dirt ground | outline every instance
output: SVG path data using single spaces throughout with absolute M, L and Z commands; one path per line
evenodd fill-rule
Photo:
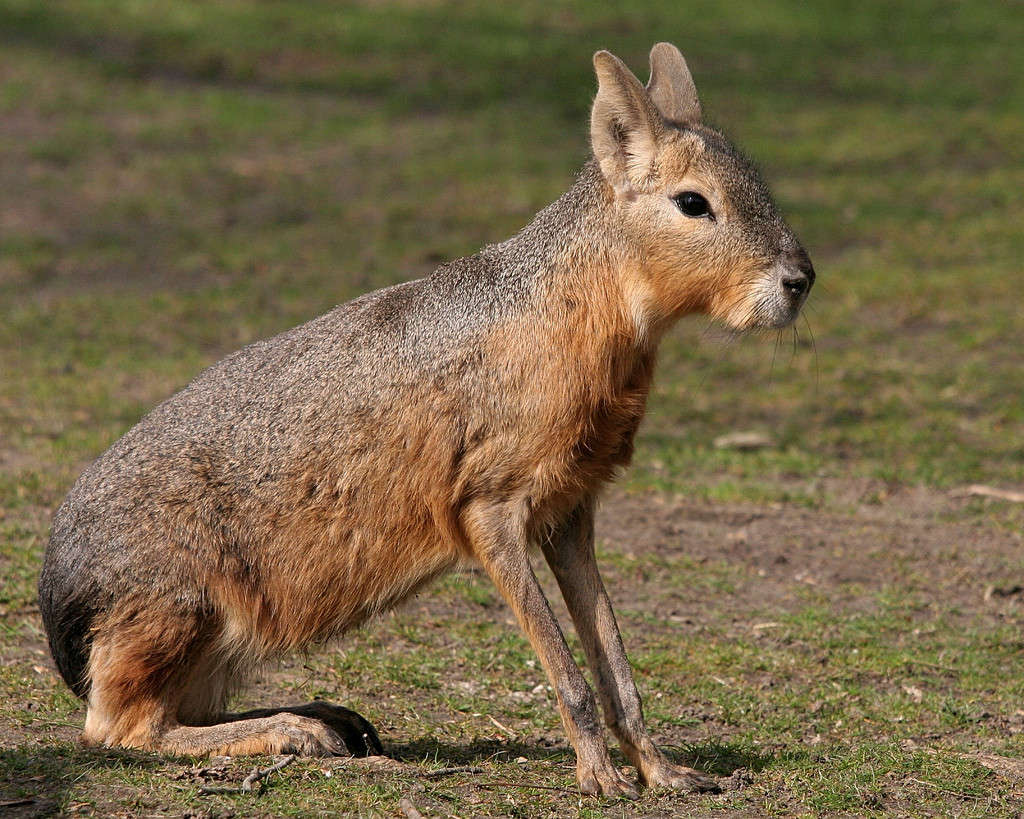
M 991 599 L 1024 579 L 1024 536 L 1019 527 L 994 526 L 983 517 L 972 516 L 962 521 L 950 520 L 969 503 L 952 494 L 919 488 L 888 489 L 878 481 L 829 481 L 819 489 L 840 500 L 835 506 L 849 510 L 842 513 L 777 504 L 767 506 L 725 505 L 660 497 L 613 494 L 603 507 L 598 531 L 611 548 L 631 550 L 639 554 L 685 554 L 698 561 L 720 560 L 743 567 L 753 574 L 731 594 L 705 604 L 744 620 L 744 613 L 766 608 L 785 612 L 805 603 L 793 590 L 806 585 L 829 597 L 837 612 L 856 610 L 869 596 L 865 591 L 901 584 L 906 592 L 922 592 L 929 602 L 955 612 L 957 617 L 998 616 Z M 635 604 L 659 611 L 658 589 L 630 590 L 637 595 Z
M 794 640 L 778 636 L 787 619 L 818 603 L 826 607 L 817 638 L 797 652 L 798 666 L 784 684 L 809 687 L 831 661 L 829 636 L 853 618 L 872 614 L 886 593 L 914 598 L 909 631 L 934 629 L 936 615 L 947 625 L 984 630 L 1022 621 L 1024 554 L 1021 531 L 999 516 L 961 515 L 968 502 L 929 490 L 901 490 L 887 496 L 885 487 L 864 481 L 821 488 L 847 501 L 841 512 L 780 505 L 727 505 L 613 490 L 601 507 L 598 529 L 603 568 L 629 646 L 640 656 L 676 639 L 692 648 L 707 633 L 709 650 L 735 640 L 774 649 Z M 459 623 L 514 632 L 508 609 L 487 594 L 486 579 L 468 576 L 482 593 L 425 592 L 379 623 L 370 625 L 352 637 L 357 646 L 370 644 L 385 653 L 439 652 L 450 658 L 439 687 L 364 676 L 346 683 L 380 730 L 391 760 L 300 762 L 292 777 L 351 776 L 372 782 L 391 777 L 401 782 L 406 770 L 427 759 L 444 770 L 469 766 L 468 779 L 444 786 L 466 807 L 480 802 L 479 770 L 493 777 L 493 765 L 518 760 L 536 783 L 572 776 L 572 754 L 554 718 L 530 719 L 528 691 L 481 693 L 493 674 Z M 73 744 L 83 715 L 81 707 L 56 720 L 45 718 L 52 705 L 27 695 L 21 711 L 44 714 L 37 723 L 0 718 L 0 751 L 9 755 L 0 770 L 0 812 L 12 816 L 50 815 L 61 804 L 92 814 L 183 815 L 156 785 L 153 797 L 126 810 L 116 788 L 103 794 L 90 789 L 80 802 L 66 797 L 76 786 L 36 759 L 58 744 Z M 667 693 L 682 720 L 655 720 L 658 741 L 673 749 L 705 748 L 711 736 L 724 755 L 703 765 L 721 775 L 727 792 L 700 801 L 701 810 L 728 816 L 756 815 L 763 803 L 736 794 L 754 788 L 773 759 L 794 751 L 792 737 L 762 743 L 757 753 L 737 752 L 750 727 L 703 699 L 698 691 Z M 242 695 L 242 705 L 292 701 L 312 689 L 336 697 L 340 679 L 331 655 L 347 651 L 347 639 L 337 648 L 284 659 Z M 1024 732 L 1024 711 L 985 711 L 969 722 L 903 738 L 905 748 L 966 741 L 979 761 L 998 743 L 990 737 Z M 251 766 L 229 760 L 195 764 L 120 755 L 178 791 L 240 778 Z M 40 691 L 60 686 L 42 640 L 26 640 L 2 662 L 41 678 Z M 489 704 L 469 734 L 452 727 L 472 709 L 453 708 L 443 689 L 479 694 Z M 670 815 L 690 803 L 669 794 L 607 811 L 616 815 Z M 735 678 L 766 691 L 777 685 L 771 670 L 726 666 L 724 686 Z M 446 815 L 430 777 L 409 791 L 427 815 Z M 541 714 L 555 709 L 538 668 L 521 668 L 526 676 Z M 891 789 L 879 809 L 913 816 L 913 789 Z M 959 670 L 940 659 L 917 670 L 952 685 Z M 226 808 L 219 803 L 192 815 L 258 815 L 258 805 Z M 1024 772 L 990 754 L 1005 769 L 997 775 L 1017 791 L 1024 789 Z M 807 806 L 783 790 L 770 812 L 803 813 Z M 811 724 L 823 703 L 807 703 L 808 728 L 801 740 L 810 748 L 822 741 Z M 99 762 L 60 750 L 77 779 Z M 662 693 L 652 693 L 648 662 L 641 661 L 638 676 L 649 706 Z M 865 670 L 870 685 L 899 689 L 901 681 Z M 689 583 L 676 569 L 692 565 L 696 576 L 722 581 Z M 555 809 L 536 806 L 518 809 L 523 816 Z M 36 612 L 7 613 L 8 625 L 14 615 L 36 620 Z M 558 599 L 552 582 L 545 580 L 550 596 Z

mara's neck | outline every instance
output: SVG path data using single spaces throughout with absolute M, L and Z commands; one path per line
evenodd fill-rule
M 521 325 L 542 356 L 590 382 L 604 396 L 618 392 L 625 385 L 638 386 L 637 379 L 646 384 L 663 324 L 652 320 L 639 271 L 640 256 L 615 222 L 613 192 L 593 160 L 583 168 L 571 189 L 542 211 L 514 237 L 490 249 L 501 256 L 500 265 L 525 287 L 527 312 Z
M 531 309 L 555 322 L 586 323 L 595 342 L 602 338 L 608 343 L 648 351 L 656 347 L 667 322 L 655 312 L 641 273 L 641 253 L 631 238 L 623 232 L 614 216 L 614 194 L 595 161 L 591 160 L 581 170 L 573 186 L 557 200 L 540 211 L 531 222 L 512 238 L 494 247 L 502 256 L 502 265 L 510 265 L 529 285 Z

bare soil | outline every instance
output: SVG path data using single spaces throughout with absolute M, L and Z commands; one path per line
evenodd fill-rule
M 917 598 L 921 629 L 938 616 L 978 627 L 1020 620 L 1024 569 L 1021 531 L 977 515 L 955 520 L 966 501 L 932 490 L 904 489 L 887 496 L 885 488 L 865 482 L 826 486 L 831 496 L 848 498 L 847 512 L 778 505 L 730 505 L 614 490 L 600 507 L 598 531 L 604 574 L 629 643 L 644 645 L 668 635 L 715 629 L 716 637 L 772 640 L 780 619 L 807 606 L 809 600 L 827 601 L 837 622 L 872 609 L 883 589 Z M 459 717 L 435 692 L 381 679 L 358 682 L 360 707 L 369 710 L 397 767 L 430 759 L 443 766 L 475 766 L 498 758 L 536 764 L 535 781 L 542 781 L 546 771 L 570 772 L 573 755 L 559 730 L 536 730 L 503 714 L 513 703 L 497 701 L 482 721 L 495 720 L 490 736 L 455 743 L 423 732 Z M 286 658 L 243 694 L 241 705 L 288 702 L 319 681 L 336 692 L 338 681 L 326 668 L 331 650 L 345 650 L 345 640 L 337 648 Z M 423 626 L 486 621 L 513 629 L 506 606 L 428 591 L 405 605 L 396 618 Z M 6 717 L 0 719 L 0 753 L 17 753 L 22 760 L 46 754 L 56 741 L 73 741 L 83 716 L 81 708 L 65 720 L 28 725 Z M 696 697 L 681 708 L 692 719 L 688 724 L 661 726 L 657 739 L 670 748 L 686 748 L 711 736 L 727 744 L 738 727 Z M 8 816 L 30 816 L 51 813 L 70 782 L 54 781 L 29 763 L 0 766 L 0 803 L 9 787 L 36 778 L 40 794 L 34 801 L 0 808 Z M 241 778 L 229 762 L 192 765 L 127 754 L 118 763 L 150 766 L 157 774 L 193 785 Z M 745 787 L 778 748 L 765 747 L 763 756 L 734 756 L 716 767 L 726 787 Z M 5 666 L 30 667 L 43 679 L 55 674 L 38 629 L 39 638 L 25 640 L 2 660 Z M 729 580 L 719 588 L 680 585 L 669 572 L 679 557 Z M 456 658 L 444 686 L 472 690 L 488 673 Z M 402 652 L 409 640 L 391 622 L 376 630 L 372 623 L 353 639 L 383 632 L 381 651 Z M 379 760 L 368 763 L 324 762 L 317 770 L 328 771 L 339 765 L 371 779 L 392 764 Z M 470 644 L 462 632 L 436 635 L 433 645 L 457 658 Z M 997 755 L 985 756 L 984 740 L 975 759 L 1003 776 L 1018 776 L 1013 762 Z M 1024 731 L 1024 713 L 980 716 L 1010 735 Z M 829 660 L 824 646 L 808 645 L 808 677 Z M 24 714 L 48 709 L 26 692 L 25 702 L 11 703 Z M 641 814 L 673 809 L 663 798 L 638 809 Z M 938 664 L 925 670 L 940 682 L 956 671 Z M 396 696 L 416 720 L 387 711 Z M 747 808 L 723 803 L 722 815 L 747 815 Z M 37 623 L 39 614 L 29 609 L 6 614 Z M 453 787 L 467 799 L 477 786 L 469 782 Z M 948 737 L 973 730 L 970 726 L 945 732 Z M 877 679 L 879 687 L 898 685 L 895 680 Z M 548 583 L 549 595 L 558 600 L 553 583 Z M 918 738 L 932 744 L 937 735 Z

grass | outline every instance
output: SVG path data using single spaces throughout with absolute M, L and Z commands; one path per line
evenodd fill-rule
M 405 793 L 427 813 L 519 815 L 701 812 L 1015 815 L 1022 785 L 979 764 L 978 751 L 1020 756 L 1020 614 L 1012 597 L 997 605 L 959 589 L 1019 579 L 1020 507 L 983 501 L 944 504 L 945 490 L 969 483 L 1024 485 L 1020 286 L 1024 212 L 1024 19 L 1003 4 L 742 2 L 712 8 L 671 3 L 243 3 L 0 0 L 0 697 L 0 795 L 37 800 L 25 811 L 392 813 Z M 737 505 L 853 521 L 842 536 L 865 547 L 842 558 L 865 569 L 855 580 L 794 581 L 795 566 L 777 597 L 761 597 L 758 556 L 790 547 L 773 539 L 702 560 L 672 551 L 675 534 L 660 534 L 634 554 L 628 536 L 608 542 L 604 556 L 654 730 L 681 756 L 724 775 L 748 767 L 752 783 L 723 797 L 647 796 L 637 807 L 580 798 L 573 791 L 573 761 L 532 654 L 493 591 L 473 574 L 445 580 L 416 611 L 387 618 L 332 651 L 293 659 L 268 683 L 267 698 L 327 696 L 373 713 L 407 765 L 382 770 L 302 761 L 280 773 L 259 797 L 200 797 L 201 776 L 160 758 L 79 748 L 73 739 L 82 709 L 47 669 L 33 587 L 51 513 L 83 466 L 151 407 L 220 356 L 372 288 L 428 273 L 438 263 L 509 235 L 563 190 L 587 155 L 586 118 L 593 91 L 590 52 L 607 46 L 642 74 L 649 45 L 672 39 L 686 52 L 709 115 L 756 158 L 820 272 L 808 313 L 797 334 L 724 341 L 701 320 L 685 320 L 664 344 L 655 391 L 625 486 L 639 498 L 687 498 L 727 517 Z M 769 433 L 776 445 L 752 454 L 714 448 L 714 438 L 735 429 Z M 824 524 L 789 541 L 811 556 L 843 546 Z M 937 569 L 897 547 L 917 515 Z M 485 773 L 424 778 L 432 767 L 481 766 Z M 864 534 L 881 515 L 891 541 L 875 544 Z M 893 508 L 891 499 L 929 498 L 927 510 Z M 713 529 L 725 539 L 744 527 Z

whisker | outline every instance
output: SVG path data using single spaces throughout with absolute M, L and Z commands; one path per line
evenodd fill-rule
M 769 384 L 772 384 L 774 379 L 774 370 L 776 357 L 779 347 L 782 334 L 781 331 L 776 331 L 775 338 L 770 366 L 769 377 Z
M 701 342 L 712 339 L 712 332 L 722 332 L 720 337 L 730 344 L 742 343 L 747 334 L 734 328 L 723 325 L 716 325 L 713 321 L 709 321 L 702 332 L 700 338 Z M 710 366 L 705 368 L 697 386 L 697 390 L 702 390 L 711 374 L 717 371 L 718 367 Z M 725 344 L 715 344 L 715 353 L 712 357 L 713 363 L 718 364 L 724 355 Z
M 815 389 L 817 393 L 820 389 L 820 371 L 819 360 L 816 345 L 816 340 L 811 326 L 807 316 L 802 314 L 803 319 L 808 331 L 809 336 L 811 343 L 815 368 Z

